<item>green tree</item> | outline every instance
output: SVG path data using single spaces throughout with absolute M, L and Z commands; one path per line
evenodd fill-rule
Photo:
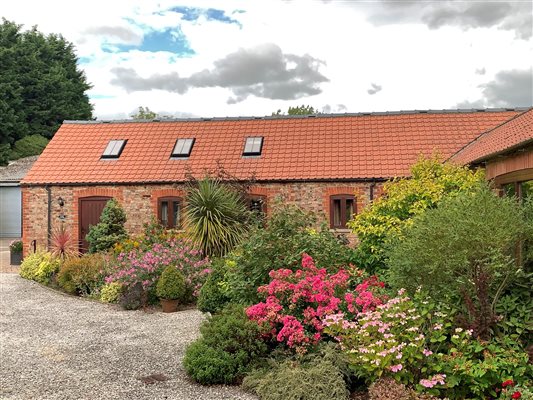
M 307 115 L 318 114 L 318 109 L 317 111 L 314 107 L 307 105 L 300 105 L 302 106 L 289 107 L 287 113 L 287 115 Z M 276 110 L 278 111 L 272 113 L 273 116 L 278 116 L 285 115 L 285 113 L 282 113 L 280 109 Z
M 22 26 L 3 19 L 0 25 L 0 83 L 0 116 L 0 143 L 10 145 L 28 135 L 38 134 L 50 139 L 65 119 L 92 119 L 92 107 L 85 92 L 91 87 L 87 82 L 83 71 L 78 69 L 74 46 L 59 35 L 44 35 L 38 31 L 36 27 L 26 31 L 22 31 Z
M 26 136 L 19 140 L 15 142 L 10 155 L 10 159 L 14 159 L 13 160 L 21 158 L 40 154 L 46 146 L 48 144 L 49 140 L 38 134 Z
M 131 117 L 132 119 L 145 120 L 149 120 L 153 119 L 158 118 L 158 114 L 155 112 L 151 111 L 148 107 L 144 107 L 140 106 L 138 109 L 137 113 L 132 114 Z
M 115 199 L 111 199 L 107 203 L 100 218 L 100 222 L 96 225 L 91 227 L 86 237 L 86 239 L 89 244 L 89 252 L 92 253 L 106 251 L 110 249 L 117 243 L 127 238 L 128 236 L 124 227 L 126 220 L 126 215 L 123 209 Z
M 384 195 L 375 201 L 347 224 L 358 237 L 357 260 L 358 265 L 372 272 L 385 268 L 385 249 L 389 241 L 401 235 L 403 227 L 412 223 L 412 218 L 428 209 L 434 208 L 444 197 L 453 196 L 464 191 L 471 191 L 477 189 L 484 181 L 484 175 L 482 171 L 472 171 L 467 168 L 441 162 L 438 157 L 422 158 L 411 168 L 411 177 L 396 179 L 386 184 L 384 188 Z

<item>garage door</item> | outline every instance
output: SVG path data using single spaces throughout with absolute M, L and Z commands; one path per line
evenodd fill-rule
M 0 237 L 11 237 L 16 238 L 21 237 L 21 191 L 20 187 L 0 187 Z

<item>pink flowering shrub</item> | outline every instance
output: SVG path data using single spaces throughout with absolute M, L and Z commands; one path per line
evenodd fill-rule
M 184 276 L 188 293 L 193 297 L 197 296 L 198 292 L 211 270 L 209 268 L 210 262 L 207 258 L 203 258 L 200 252 L 192 247 L 188 241 L 181 239 L 169 238 L 161 243 L 156 243 L 147 249 L 135 248 L 126 253 L 118 253 L 112 267 L 113 271 L 106 279 L 106 283 L 118 282 L 127 288 L 140 284 L 145 291 L 151 290 L 165 268 L 170 265 L 175 265 Z
M 397 297 L 390 299 L 384 304 L 378 305 L 374 310 L 359 314 L 355 319 L 342 313 L 326 316 L 323 321 L 325 327 L 324 332 L 335 337 L 340 343 L 357 375 L 371 382 L 376 380 L 383 376 L 390 376 L 397 380 L 406 384 L 417 385 L 427 388 L 445 384 L 446 374 L 437 374 L 428 377 L 424 374 L 426 361 L 433 353 L 427 346 L 429 339 L 425 332 L 428 319 L 422 316 L 411 299 L 404 295 L 404 290 L 400 290 Z M 438 331 L 442 328 L 442 324 L 436 324 L 431 329 Z
M 305 352 L 307 346 L 316 344 L 324 338 L 324 318 L 341 312 L 346 315 L 352 317 L 359 313 L 372 310 L 383 301 L 376 293 L 376 289 L 385 286 L 375 277 L 371 277 L 357 286 L 355 291 L 349 291 L 350 274 L 342 269 L 333 274 L 328 274 L 325 269 L 319 269 L 309 255 L 304 253 L 301 264 L 302 268 L 295 271 L 287 269 L 274 270 L 270 272 L 271 283 L 258 288 L 258 293 L 265 297 L 265 301 L 249 307 L 246 312 L 250 319 L 267 328 L 266 338 L 285 344 L 298 352 Z

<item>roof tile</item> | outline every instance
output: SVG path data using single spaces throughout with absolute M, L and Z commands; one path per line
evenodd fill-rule
M 196 174 L 216 169 L 219 162 L 230 174 L 243 179 L 250 178 L 253 174 L 258 181 L 316 179 L 355 179 L 386 178 L 409 175 L 409 167 L 421 154 L 429 155 L 437 151 L 444 157 L 448 157 L 484 132 L 518 115 L 519 111 L 500 111 L 470 112 L 405 113 L 380 115 L 321 116 L 314 118 L 271 118 L 226 120 L 222 119 L 142 122 L 83 123 L 67 122 L 63 124 L 23 181 L 27 184 L 111 183 L 116 182 L 173 182 L 184 181 L 189 167 Z M 190 158 L 186 160 L 170 160 L 170 154 L 177 139 L 195 137 L 196 141 Z M 256 158 L 243 158 L 242 153 L 246 136 L 264 135 L 263 155 Z M 120 158 L 116 160 L 102 160 L 101 156 L 110 139 L 128 139 Z

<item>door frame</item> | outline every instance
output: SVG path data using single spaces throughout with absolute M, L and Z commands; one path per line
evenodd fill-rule
M 84 200 L 93 200 L 91 201 L 100 200 L 106 200 L 106 202 L 112 199 L 113 199 L 113 197 L 107 196 L 88 196 L 84 197 L 79 197 L 78 200 L 78 249 L 81 254 L 82 252 L 82 243 L 85 239 L 82 235 L 82 229 L 83 221 L 82 216 L 83 208 L 82 204 Z

